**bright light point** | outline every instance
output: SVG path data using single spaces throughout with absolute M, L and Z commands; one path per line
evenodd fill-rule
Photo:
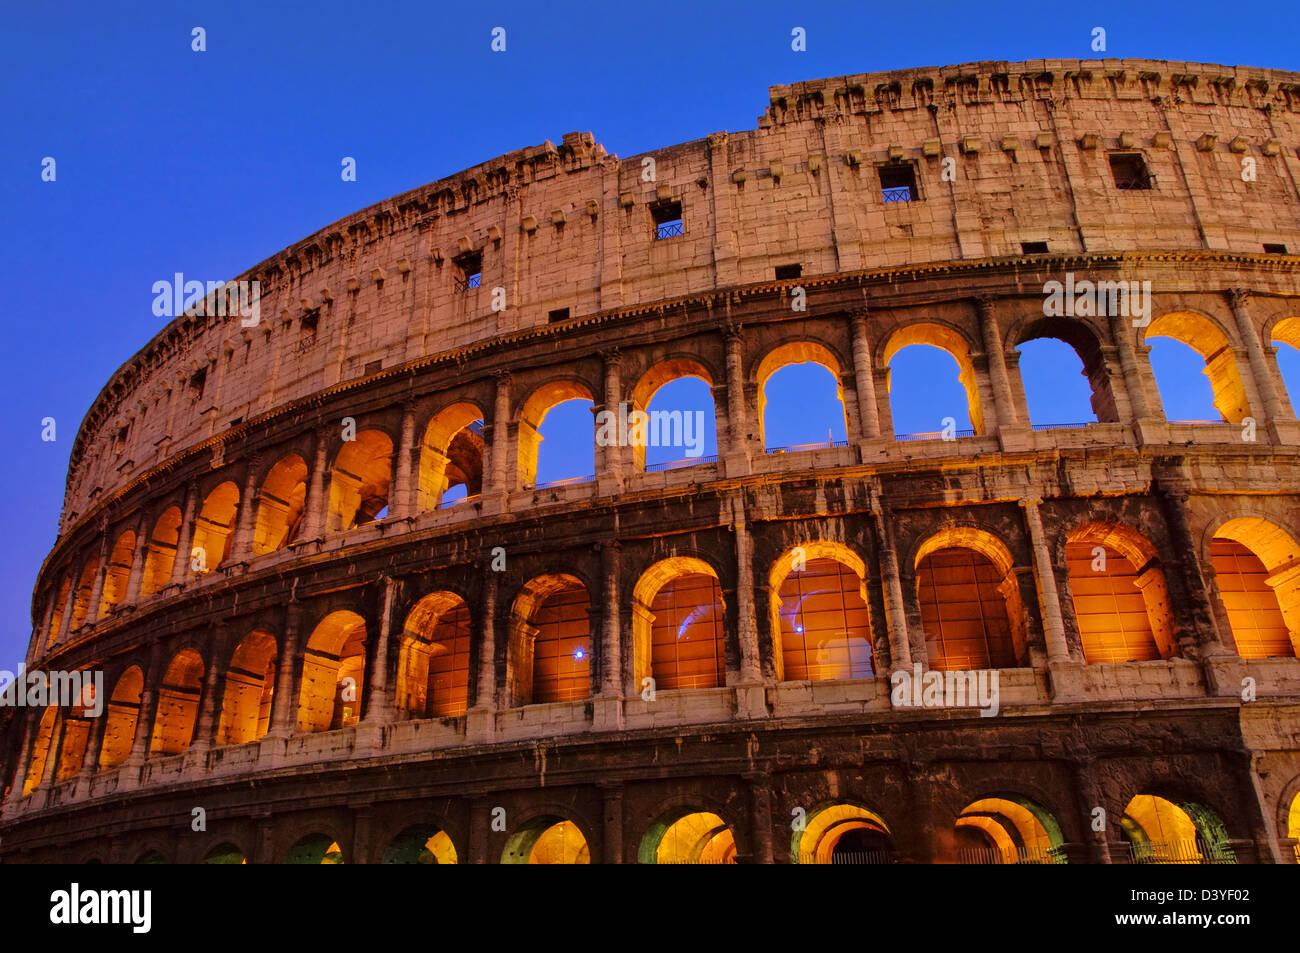
M 574 653 L 574 658 L 577 660 L 582 660 L 585 656 L 585 651 L 581 648 L 577 648 Z
M 803 625 L 796 625 L 795 628 L 796 633 L 803 633 L 804 629 Z

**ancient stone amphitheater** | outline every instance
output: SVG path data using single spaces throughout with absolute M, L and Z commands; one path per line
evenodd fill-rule
M 1275 355 L 1300 335 L 1300 75 L 1266 69 L 1110 60 L 975 64 L 853 76 L 774 87 L 758 126 L 619 160 L 584 133 L 521 150 L 372 206 L 305 238 L 238 278 L 261 283 L 259 323 L 208 305 L 173 320 L 105 385 L 75 437 L 59 538 L 35 585 L 29 669 L 103 671 L 102 716 L 85 707 L 9 709 L 0 850 L 5 862 L 769 862 L 1294 863 L 1300 813 L 1300 426 Z M 551 407 L 581 397 L 600 410 L 644 411 L 665 384 L 701 378 L 714 396 L 718 455 L 656 466 L 631 442 L 595 446 L 595 476 L 538 484 L 539 428 Z M 974 431 L 895 435 L 889 389 L 893 356 L 917 343 L 943 348 L 957 361 Z M 780 449 L 765 442 L 765 384 L 785 367 L 813 361 L 836 377 L 848 441 Z M 1029 419 L 1016 348 L 1045 336 L 1070 344 L 1084 366 L 1097 422 L 1064 428 Z M 1168 421 L 1147 352 L 1152 337 L 1178 338 L 1201 355 L 1221 421 Z M 1048 315 L 1050 282 L 1123 282 L 1136 293 Z M 974 684 L 996 688 L 995 704 L 975 704 Z

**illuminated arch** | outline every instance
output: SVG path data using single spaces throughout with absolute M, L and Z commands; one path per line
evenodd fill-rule
M 659 818 L 645 833 L 638 848 L 638 862 L 644 864 L 731 864 L 736 862 L 736 840 L 731 826 L 717 814 L 705 811 L 694 811 L 689 808 L 678 808 Z
M 393 442 L 387 433 L 375 428 L 357 432 L 354 440 L 344 441 L 331 469 L 328 530 L 332 532 L 346 531 L 381 518 L 388 512 L 393 453 Z
M 442 410 L 428 422 L 421 446 L 418 483 L 418 511 L 438 509 L 450 488 L 463 485 L 467 497 L 478 496 L 482 490 L 484 454 L 483 413 L 476 405 L 468 402 L 458 402 Z
M 936 323 L 922 322 L 900 328 L 891 334 L 880 353 L 880 366 L 887 369 L 895 355 L 905 347 L 916 345 L 927 345 L 945 351 L 956 361 L 959 369 L 959 380 L 967 394 L 968 414 L 975 433 L 982 435 L 985 431 L 977 377 L 971 357 L 970 345 L 964 336 L 951 328 Z
M 586 587 L 577 577 L 566 574 L 552 574 L 537 577 L 529 581 L 514 601 L 509 622 L 509 656 L 513 661 L 510 695 L 515 705 L 535 704 L 582 699 L 590 696 L 590 677 L 589 658 L 591 650 L 588 613 L 589 599 Z
M 203 684 L 204 662 L 197 651 L 188 648 L 180 651 L 171 660 L 159 688 L 157 706 L 149 751 L 150 756 L 165 756 L 179 754 L 192 744 Z
M 1135 863 L 1171 864 L 1236 863 L 1225 827 L 1215 813 L 1202 805 L 1188 801 L 1176 801 L 1145 793 L 1134 796 L 1126 807 L 1120 823 L 1123 837 L 1131 844 Z
M 793 364 L 810 363 L 820 366 L 830 373 L 836 385 L 836 397 L 840 403 L 846 436 L 848 432 L 847 410 L 844 405 L 843 377 L 839 360 L 825 345 L 809 341 L 796 341 L 780 345 L 768 352 L 759 363 L 755 372 L 757 387 L 757 419 L 762 445 L 767 448 L 766 424 L 767 387 L 772 377 L 785 368 Z
M 710 564 L 696 557 L 676 556 L 658 561 L 643 573 L 634 587 L 632 612 L 634 685 L 640 686 L 644 677 L 654 677 L 656 690 L 669 690 L 718 687 L 725 684 L 725 608 L 716 572 Z
M 542 438 L 540 429 L 548 413 L 557 405 L 572 400 L 594 401 L 590 391 L 583 383 L 571 380 L 557 380 L 542 385 L 533 391 L 521 408 L 518 425 L 518 448 L 517 455 L 518 477 L 521 486 L 531 488 L 537 483 L 538 460 Z M 592 444 L 594 454 L 595 434 L 593 417 Z
M 217 745 L 244 744 L 258 740 L 269 731 L 277 663 L 277 646 L 275 638 L 268 630 L 258 628 L 248 633 L 241 641 L 232 656 L 226 675 L 217 739 Z
M 1012 796 L 991 796 L 976 800 L 965 807 L 955 822 L 959 861 L 965 863 L 990 864 L 1052 864 L 1065 863 L 1067 859 L 1063 850 L 1064 840 L 1059 825 L 1048 811 L 1028 799 Z
M 191 558 L 201 550 L 203 559 L 201 565 L 206 566 L 205 572 L 219 567 L 230 553 L 230 537 L 233 532 L 240 501 L 240 492 L 235 482 L 227 481 L 218 486 L 206 497 L 198 514 L 194 531 L 191 554 L 187 554 L 187 558 Z
M 1300 654 L 1300 546 L 1285 529 L 1261 517 L 1247 516 L 1228 520 L 1216 531 L 1210 547 L 1211 561 L 1239 655 L 1244 658 L 1293 657 Z
M 1064 551 L 1084 658 L 1087 663 L 1141 661 L 1173 657 L 1178 651 L 1166 578 L 1156 550 L 1147 538 L 1131 527 L 1117 522 L 1092 521 L 1078 526 L 1068 535 Z
M 65 709 L 58 747 L 58 761 L 55 772 L 55 783 L 69 779 L 80 771 L 91 736 L 91 730 L 96 714 L 95 688 L 89 677 L 89 670 L 81 670 L 85 687 L 75 704 Z
M 893 835 L 885 821 L 878 814 L 859 804 L 850 802 L 828 802 L 815 807 L 807 816 L 802 829 L 794 832 L 791 842 L 791 858 L 794 863 L 807 864 L 851 863 L 889 863 L 893 854 Z
M 1145 330 L 1143 340 L 1153 337 L 1165 337 L 1177 340 L 1197 352 L 1207 362 L 1204 372 L 1209 380 L 1213 394 L 1214 405 L 1225 421 L 1236 424 L 1251 413 L 1243 382 L 1229 339 L 1217 323 L 1196 312 L 1171 312 L 1155 318 Z
M 71 586 L 70 576 L 65 575 L 55 594 L 51 609 L 46 642 L 47 649 L 55 644 L 60 631 L 66 607 L 69 590 Z
M 99 756 L 99 767 L 104 770 L 124 763 L 130 755 L 139 719 L 144 680 L 142 671 L 139 666 L 131 665 L 119 676 L 108 700 L 104 715 L 107 719 Z
M 68 632 L 74 632 L 84 624 L 88 616 L 91 597 L 93 591 L 95 578 L 99 565 L 97 556 L 92 556 L 86 561 L 78 580 Z
M 349 610 L 338 610 L 328 614 L 316 625 L 308 641 L 303 660 L 302 681 L 299 697 L 297 723 L 298 731 L 317 732 L 352 726 L 359 721 L 365 674 L 366 622 L 361 616 Z
M 177 550 L 182 513 L 179 507 L 173 506 L 163 512 L 156 520 L 147 545 L 141 588 L 142 598 L 154 595 L 169 583 L 177 556 Z
M 501 864 L 590 864 L 590 855 L 587 840 L 579 826 L 573 821 L 554 815 L 544 815 L 530 820 L 508 839 L 501 858 Z
M 133 530 L 126 530 L 118 536 L 116 543 L 110 551 L 99 610 L 101 617 L 121 603 L 125 597 L 133 564 L 137 537 Z
M 462 598 L 452 592 L 435 592 L 423 597 L 407 615 L 401 640 L 396 688 L 396 708 L 412 717 L 456 716 L 466 713 L 468 702 L 470 626 L 470 613 Z
M 446 831 L 435 825 L 416 825 L 407 828 L 395 837 L 385 849 L 381 864 L 458 864 L 458 856 L 451 838 Z
M 930 667 L 939 670 L 964 670 L 1013 667 L 1027 659 L 1025 614 L 1011 555 L 1004 543 L 986 530 L 968 526 L 948 526 L 926 539 L 915 554 L 915 566 L 918 598 Z
M 872 677 L 872 637 L 867 600 L 865 563 L 857 553 L 842 543 L 821 539 L 804 542 L 785 550 L 772 564 L 768 580 L 770 616 L 778 680 L 818 680 Z
M 269 553 L 281 548 L 296 540 L 301 529 L 306 501 L 308 466 L 298 453 L 290 453 L 276 462 L 268 472 L 260 487 L 253 541 L 253 554 L 258 555 Z
M 1288 316 L 1277 321 L 1272 327 L 1269 333 L 1270 343 L 1286 345 L 1300 354 L 1300 316 Z M 1293 380 L 1294 374 L 1288 375 L 1275 357 L 1274 365 L 1282 381 L 1293 408 L 1300 406 L 1300 380 Z
M 341 848 L 336 840 L 326 834 L 315 833 L 304 836 L 294 843 L 285 854 L 282 862 L 286 864 L 307 864 L 311 865 L 328 864 L 341 864 L 345 862 Z
M 32 743 L 30 760 L 22 791 L 24 796 L 29 795 L 39 787 L 45 773 L 47 760 L 51 754 L 55 736 L 59 710 L 57 706 L 52 705 L 47 707 L 39 722 Z
M 1087 379 L 1091 393 L 1090 405 L 1096 420 L 1102 422 L 1117 422 L 1119 418 L 1114 395 L 1100 340 L 1092 328 L 1084 321 L 1055 317 L 1045 317 L 1030 322 L 1020 329 L 1015 339 L 1017 349 L 1030 342 L 1047 339 L 1059 341 L 1071 348 L 1081 363 L 1083 376 Z
M 684 379 L 699 379 L 712 388 L 714 384 L 712 373 L 698 361 L 687 358 L 673 358 L 656 363 L 642 375 L 632 389 L 630 411 L 639 411 L 648 413 L 657 393 L 668 384 Z M 644 471 L 646 467 L 646 446 L 638 441 L 633 444 L 636 471 Z M 706 426 L 716 426 L 716 410 L 710 397 L 710 412 L 706 414 Z
M 1298 841 L 1293 848 L 1298 863 L 1300 863 L 1300 792 L 1297 792 L 1292 798 L 1287 817 L 1288 838 Z

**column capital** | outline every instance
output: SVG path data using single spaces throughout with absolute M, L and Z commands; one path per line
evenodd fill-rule
M 512 381 L 512 372 L 508 369 L 499 369 L 492 372 L 493 379 L 499 387 L 509 387 Z
M 974 295 L 972 299 L 979 315 L 983 318 L 991 317 L 993 305 L 996 299 L 993 295 L 987 294 Z
M 729 321 L 723 325 L 722 332 L 725 339 L 728 343 L 740 343 L 743 339 L 743 325 Z
M 1244 307 L 1253 293 L 1251 289 L 1243 287 L 1234 287 L 1225 290 L 1225 294 L 1234 308 Z
M 1027 494 L 1021 496 L 1017 503 L 1022 507 L 1027 510 L 1031 508 L 1036 509 L 1043 503 L 1044 499 L 1041 494 Z
M 864 304 L 850 309 L 849 313 L 852 324 L 856 327 L 860 325 L 864 325 L 868 319 L 870 314 L 869 308 Z
M 607 367 L 620 367 L 622 363 L 622 355 L 620 349 L 616 346 L 601 350 L 601 355 Z

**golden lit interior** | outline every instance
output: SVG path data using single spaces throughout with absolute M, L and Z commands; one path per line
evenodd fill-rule
M 1085 659 L 1088 663 L 1140 661 L 1172 657 L 1177 651 L 1167 584 L 1155 549 L 1145 537 L 1123 524 L 1094 522 L 1083 525 L 1070 534 L 1065 551 L 1072 594 Z
M 686 814 L 664 830 L 656 849 L 655 864 L 716 864 L 735 863 L 736 847 L 734 835 L 729 826 L 716 814 L 705 812 Z
M 332 467 L 330 485 L 329 531 L 343 531 L 372 522 L 387 513 L 392 468 L 393 446 L 391 438 L 384 432 L 372 429 L 358 432 L 353 440 L 343 442 Z
M 690 573 L 676 577 L 659 589 L 651 604 L 651 673 L 659 690 L 710 688 L 725 685 L 725 636 L 722 598 L 718 583 L 711 570 L 707 573 Z
M 930 667 L 937 670 L 964 670 L 1014 667 L 1025 655 L 1025 642 L 1019 590 L 1010 554 L 1002 543 L 988 533 L 967 527 L 951 527 L 930 538 L 917 553 L 917 578 L 918 596 Z
M 110 768 L 120 764 L 128 758 L 133 742 L 140 711 L 143 683 L 143 675 L 140 668 L 133 665 L 124 671 L 119 677 L 105 709 L 104 716 L 107 720 L 99 757 L 99 768 Z
M 984 434 L 984 427 L 977 378 L 966 339 L 952 329 L 941 325 L 929 323 L 919 323 L 901 328 L 892 334 L 881 351 L 880 365 L 888 369 L 893 357 L 905 347 L 916 345 L 927 345 L 944 351 L 954 358 L 959 368 L 959 381 L 967 393 L 968 415 L 975 433 Z M 886 374 L 887 387 L 892 388 L 892 375 Z
M 121 603 L 125 596 L 133 563 L 136 540 L 136 532 L 128 530 L 120 534 L 110 553 L 107 571 L 104 582 L 100 610 L 102 616 Z
M 592 395 L 586 387 L 574 381 L 552 381 L 540 387 L 532 393 L 522 406 L 518 426 L 518 449 L 517 462 L 519 483 L 525 487 L 535 486 L 538 466 L 538 456 L 542 440 L 540 429 L 548 412 L 559 404 L 574 399 L 593 401 Z M 593 417 L 593 443 L 595 421 Z
M 340 845 L 326 834 L 313 834 L 302 838 L 289 849 L 283 861 L 287 864 L 340 864 L 344 862 Z
M 277 660 L 277 646 L 274 636 L 266 630 L 257 629 L 246 635 L 233 654 L 227 673 L 218 729 L 217 745 L 242 744 L 258 740 L 269 730 Z
M 413 717 L 456 716 L 467 710 L 469 662 L 470 616 L 468 608 L 458 595 L 447 592 L 436 592 L 423 597 L 407 616 L 403 632 L 398 667 L 396 706 Z
M 892 836 L 888 827 L 880 816 L 858 804 L 836 803 L 820 807 L 806 816 L 804 830 L 794 832 L 793 853 L 801 864 L 860 863 L 884 863 L 892 850 Z
M 1191 817 L 1179 806 L 1161 797 L 1149 795 L 1137 795 L 1127 805 L 1121 827 L 1126 836 L 1145 857 L 1156 862 L 1176 863 L 1180 862 L 1195 863 L 1202 859 L 1197 828 Z
M 1297 793 L 1292 799 L 1288 814 L 1288 837 L 1297 841 L 1293 848 L 1298 863 L 1300 863 L 1300 793 Z
M 467 496 L 477 496 L 482 490 L 484 441 L 482 434 L 483 413 L 472 403 L 460 402 L 442 410 L 428 423 L 421 448 L 418 483 L 418 509 L 422 511 L 437 508 L 450 488 L 463 485 Z
M 205 572 L 219 567 L 229 554 L 232 535 L 239 504 L 239 490 L 235 483 L 227 481 L 215 488 L 206 498 L 198 514 L 194 530 L 191 554 L 186 555 L 191 559 L 197 550 L 202 552 L 202 565 L 206 566 Z
M 955 824 L 959 860 L 968 863 L 1056 863 L 1058 858 L 1050 852 L 1057 845 L 1038 815 L 1025 804 L 1007 798 L 991 797 L 974 801 L 962 811 Z
M 836 394 L 840 403 L 845 433 L 849 433 L 847 412 L 844 406 L 843 380 L 839 362 L 829 349 L 818 343 L 806 341 L 798 341 L 781 345 L 766 354 L 756 369 L 757 391 L 757 420 L 763 447 L 767 447 L 765 432 L 765 412 L 767 400 L 766 390 L 771 377 L 787 366 L 803 363 L 813 363 L 827 370 L 833 377 L 836 383 Z
M 149 751 L 149 755 L 173 755 L 184 751 L 192 742 L 202 687 L 204 664 L 198 653 L 192 649 L 184 649 L 172 658 L 158 692 L 157 709 Z
M 258 502 L 253 544 L 253 553 L 259 555 L 274 551 L 296 540 L 301 529 L 306 499 L 308 466 L 300 455 L 293 453 L 279 460 L 267 474 L 261 485 Z
M 68 632 L 76 631 L 86 621 L 95 579 L 98 569 L 98 561 L 97 557 L 91 557 L 82 569 L 74 599 L 73 609 Z
M 801 562 L 803 569 L 789 572 L 776 592 L 783 680 L 815 680 L 868 678 L 873 676 L 869 615 L 865 597 L 865 583 L 856 570 L 834 558 L 821 557 Z
M 61 626 L 71 581 L 65 576 L 54 598 L 50 619 L 46 648 L 51 647 L 57 639 Z
M 315 628 L 309 640 L 304 655 L 297 721 L 299 731 L 314 732 L 329 730 L 355 725 L 359 720 L 364 678 L 366 629 L 364 618 L 350 611 L 342 610 L 329 613 Z
M 54 736 L 58 710 L 57 706 L 49 706 L 42 715 L 37 732 L 33 740 L 28 771 L 23 787 L 23 796 L 28 795 L 38 787 L 42 780 Z
M 385 864 L 457 864 L 458 860 L 455 848 L 450 837 L 445 831 L 429 826 L 418 826 L 406 829 L 393 840 L 386 849 L 381 862 Z
M 141 597 L 148 597 L 160 591 L 170 580 L 176 558 L 182 514 L 178 507 L 173 506 L 167 509 L 156 521 L 148 542 L 141 587 Z
M 545 829 L 537 838 L 528 857 L 528 864 L 590 864 L 588 845 L 577 825 L 570 821 L 564 820 Z
M 1300 547 L 1289 533 L 1271 522 L 1254 517 L 1232 519 L 1220 527 L 1211 544 L 1211 562 L 1239 655 L 1244 658 L 1293 657 L 1300 651 Z
M 574 700 L 588 697 L 590 693 L 590 668 L 589 601 L 585 587 L 576 577 L 559 574 L 533 578 L 515 600 L 510 622 L 512 670 L 512 694 L 516 704 L 533 704 Z
M 1201 315 L 1188 312 L 1178 312 L 1162 315 L 1152 320 L 1145 330 L 1144 340 L 1154 337 L 1167 337 L 1181 342 L 1196 351 L 1206 362 L 1205 373 L 1210 382 L 1214 398 L 1214 405 L 1226 422 L 1240 423 L 1250 412 L 1243 383 L 1230 342 L 1216 324 Z
M 64 715 L 59 750 L 59 759 L 54 781 L 59 782 L 72 778 L 80 771 L 87 746 L 90 740 L 93 717 L 95 690 L 89 679 L 91 673 L 82 669 L 87 687 L 77 704 L 67 709 Z

